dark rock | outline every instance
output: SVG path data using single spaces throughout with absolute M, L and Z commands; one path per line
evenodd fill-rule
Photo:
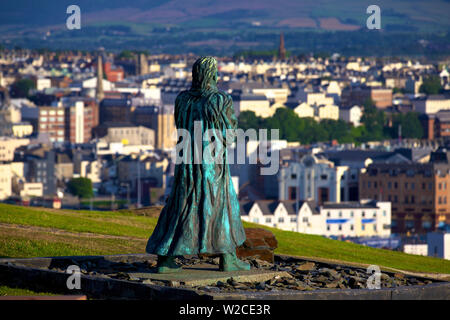
M 315 263 L 311 262 L 306 262 L 296 267 L 296 270 L 299 271 L 310 271 L 315 269 Z
M 266 289 L 266 285 L 265 282 L 261 282 L 259 283 L 254 287 L 259 290 L 264 290 Z
M 278 247 L 278 243 L 273 233 L 267 230 L 260 228 L 245 228 L 246 240 L 243 245 L 237 248 L 237 256 L 242 259 L 250 257 L 266 261 L 272 263 L 274 262 L 274 255 L 273 251 Z

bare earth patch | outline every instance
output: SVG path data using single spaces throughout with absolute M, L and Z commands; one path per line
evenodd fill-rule
M 296 27 L 303 28 L 301 27 L 310 28 L 317 28 L 317 24 L 316 23 L 313 19 L 305 17 L 304 18 L 300 17 L 298 18 L 290 18 L 281 20 L 278 24 L 280 26 L 287 26 L 295 28 Z
M 320 26 L 320 28 L 327 30 L 344 31 L 354 31 L 360 29 L 361 27 L 357 25 L 346 24 L 342 24 L 337 18 L 319 18 Z

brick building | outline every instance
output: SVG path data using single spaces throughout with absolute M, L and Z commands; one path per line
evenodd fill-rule
M 424 137 L 429 140 L 432 140 L 436 138 L 444 137 L 450 137 L 450 110 L 442 110 L 434 114 L 422 114 L 419 116 L 422 126 L 424 130 Z
M 387 88 L 375 87 L 361 87 L 351 88 L 352 87 L 342 90 L 341 103 L 344 106 L 362 105 L 369 99 L 373 100 L 377 108 L 383 109 L 392 106 L 392 89 Z
M 450 223 L 450 165 L 446 163 L 428 163 L 422 164 L 418 163 L 385 164 L 372 164 L 360 172 L 360 197 L 383 201 L 390 201 L 392 205 L 392 233 L 405 233 L 409 232 L 424 233 L 435 230 L 439 223 L 443 222 Z
M 82 101 L 78 101 L 73 104 L 67 106 L 51 107 L 39 107 L 38 124 L 38 132 L 41 133 L 47 134 L 51 142 L 60 142 L 83 143 L 89 142 L 92 136 L 92 129 L 95 123 L 95 106 L 91 104 L 86 104 Z

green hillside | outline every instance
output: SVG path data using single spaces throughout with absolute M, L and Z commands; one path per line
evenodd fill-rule
M 0 257 L 23 257 L 114 254 L 143 253 L 147 240 L 156 224 L 158 219 L 124 211 L 117 212 L 79 211 L 24 207 L 0 204 Z M 270 230 L 275 234 L 279 245 L 275 253 L 309 257 L 318 259 L 337 260 L 349 263 L 364 264 L 374 264 L 384 267 L 426 273 L 443 273 L 450 274 L 450 261 L 441 259 L 412 255 L 386 250 L 372 248 L 350 243 L 327 239 L 323 237 L 279 230 L 271 228 L 263 227 Z M 0 284 L 0 295 L 24 295 L 43 294 L 17 288 L 9 288 Z M 245 223 L 245 227 L 258 227 L 258 225 Z M 160 207 L 152 210 L 159 211 Z
M 158 219 L 144 216 L 139 216 L 131 212 L 108 212 L 57 210 L 38 208 L 30 208 L 0 204 L 0 257 L 24 257 L 47 256 L 109 254 L 143 253 L 146 242 Z M 351 243 L 327 239 L 323 237 L 273 229 L 264 227 L 271 230 L 275 235 L 279 243 L 276 253 L 335 260 L 366 264 L 376 264 L 381 266 L 411 271 L 435 273 L 450 273 L 450 261 L 441 259 L 411 255 L 393 251 L 372 248 Z M 245 227 L 257 227 L 257 225 L 245 223 Z

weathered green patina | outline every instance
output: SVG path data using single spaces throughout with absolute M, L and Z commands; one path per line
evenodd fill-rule
M 175 103 L 175 120 L 177 128 L 187 130 L 190 134 L 189 153 L 185 155 L 188 159 L 187 163 L 176 164 L 175 168 L 173 188 L 165 206 L 161 213 L 156 227 L 147 244 L 146 252 L 159 255 L 159 272 L 170 272 L 177 267 L 173 259 L 174 255 L 221 254 L 221 269 L 225 271 L 236 270 L 248 270 L 250 266 L 236 258 L 236 248 L 245 241 L 245 232 L 241 221 L 237 196 L 232 183 L 229 166 L 226 162 L 227 156 L 226 146 L 232 143 L 235 137 L 229 130 L 236 128 L 237 122 L 231 97 L 217 88 L 218 69 L 216 60 L 211 57 L 202 57 L 195 62 L 192 71 L 193 80 L 191 90 L 180 92 Z M 208 161 L 204 156 L 199 163 L 195 163 L 194 155 L 199 153 L 199 143 L 195 140 L 194 123 L 200 124 L 202 137 L 207 130 L 215 130 L 214 136 L 215 140 L 200 140 L 201 150 L 211 148 L 211 141 L 221 141 L 220 147 L 215 149 L 215 154 L 222 154 L 220 163 Z

